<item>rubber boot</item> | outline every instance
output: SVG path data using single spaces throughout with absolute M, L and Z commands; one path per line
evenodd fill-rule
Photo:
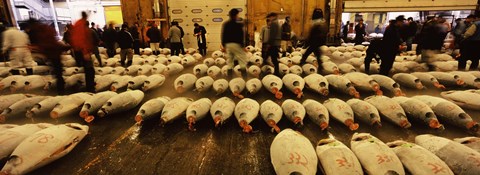
M 247 70 L 245 69 L 241 69 L 241 74 L 243 79 L 246 80 L 247 80 L 247 75 L 248 77 L 247 73 Z
M 131 60 L 128 61 L 126 66 L 128 67 L 132 65 L 133 61 Z
M 27 75 L 33 75 L 33 68 L 26 68 L 26 71 Z
M 13 69 L 9 71 L 11 72 L 10 73 L 13 75 L 20 75 L 20 71 L 17 69 Z
M 227 72 L 227 80 L 231 80 L 233 77 L 233 69 L 228 69 Z

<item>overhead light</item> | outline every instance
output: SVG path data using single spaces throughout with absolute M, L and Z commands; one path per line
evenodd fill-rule
M 281 10 L 279 11 L 283 12 L 284 11 L 283 7 L 279 9 Z

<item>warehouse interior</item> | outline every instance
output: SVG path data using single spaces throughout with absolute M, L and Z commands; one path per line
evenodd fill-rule
M 480 0 L 234 0 L 1 0 L 0 5 L 1 52 L 0 57 L 0 175 L 29 174 L 261 174 L 480 174 L 480 69 L 478 65 L 480 54 Z

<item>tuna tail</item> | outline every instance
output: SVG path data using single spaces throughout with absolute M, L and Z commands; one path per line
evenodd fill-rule
M 457 79 L 456 82 L 457 85 L 461 85 L 460 86 L 465 84 L 465 82 L 461 79 Z
M 443 90 L 447 89 L 446 88 L 446 87 L 438 82 L 433 82 L 433 85 L 437 88 Z
M 271 128 L 272 126 L 272 130 L 270 131 L 278 133 L 280 132 L 280 128 L 276 125 L 276 122 L 270 119 L 270 120 L 267 121 L 267 123 Z
M 195 117 L 193 116 L 189 116 L 187 117 L 188 123 L 188 129 L 191 131 L 196 131 L 196 129 L 194 127 L 195 121 Z
M 91 123 L 95 118 L 94 116 L 90 115 L 86 116 L 84 119 L 87 123 Z
M 321 122 L 320 125 L 320 127 L 322 131 L 326 129 L 327 127 L 328 129 L 328 123 L 326 122 Z
M 84 111 L 80 111 L 79 116 L 82 118 L 86 118 L 89 114 L 90 113 L 86 110 L 82 110 Z
M 354 131 L 358 129 L 359 125 L 357 123 L 353 123 L 355 122 L 351 119 L 347 119 L 344 123 L 347 127 L 348 126 L 351 131 Z
M 136 115 L 134 118 L 136 122 L 137 125 L 142 125 L 143 119 L 142 115 Z
M 216 126 L 218 128 L 221 124 L 221 116 L 217 115 L 214 117 L 215 128 Z
M 410 128 L 411 127 L 411 123 L 407 120 L 406 119 L 401 121 L 400 121 L 399 125 L 403 128 Z
M 51 111 L 50 113 L 50 117 L 54 119 L 57 119 L 59 117 L 59 113 L 56 111 Z
M 327 89 L 323 89 L 322 91 L 321 89 L 321 94 L 324 96 L 328 96 L 329 92 L 329 90 Z
M 478 123 L 474 121 L 469 121 L 471 122 L 468 122 L 466 126 L 468 130 L 474 132 L 478 132 L 479 128 L 479 124 Z M 1 119 L 0 117 L 0 121 L 1 123 Z
M 243 121 L 240 121 L 239 126 L 243 128 L 243 132 L 247 133 L 251 133 L 253 129 L 245 120 L 241 120 Z
M 356 98 L 360 98 L 360 96 L 359 92 L 353 87 L 352 86 L 349 90 L 349 94 L 355 97 Z
M 295 88 L 294 90 L 294 94 L 298 95 L 297 96 L 298 99 L 299 97 L 299 99 L 303 97 L 303 93 L 301 89 L 299 88 Z
M 242 95 L 237 91 L 232 93 L 234 94 L 233 95 L 238 98 L 241 99 L 242 99 L 245 97 Z
M 377 120 L 375 121 L 373 121 L 371 125 L 377 128 L 381 128 L 382 126 L 381 122 Z
M 114 86 L 111 86 L 110 89 L 111 91 L 116 92 L 117 90 L 118 89 Z
M 394 92 L 395 96 L 404 96 L 407 94 L 404 94 L 400 88 L 395 88 Z
M 300 117 L 296 116 L 295 118 L 294 116 L 293 122 L 297 128 L 299 128 L 303 126 L 303 121 Z

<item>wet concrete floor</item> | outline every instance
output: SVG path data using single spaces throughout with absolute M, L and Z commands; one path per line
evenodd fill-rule
M 276 134 L 272 132 L 260 116 L 251 123 L 254 132 L 250 134 L 243 133 L 234 116 L 220 128 L 215 128 L 211 117 L 209 116 L 197 123 L 195 132 L 189 131 L 187 127 L 187 122 L 185 117 L 161 127 L 157 117 L 141 126 L 135 124 L 134 116 L 139 107 L 127 112 L 95 120 L 90 126 L 89 134 L 66 156 L 30 173 L 35 175 L 96 174 L 132 175 L 139 174 L 143 175 L 152 174 L 177 174 L 181 175 L 194 174 L 275 174 L 270 160 L 269 151 L 270 145 Z M 373 128 L 364 123 L 359 123 L 361 127 L 355 132 L 368 132 L 385 142 L 393 141 L 399 139 L 413 142 L 416 135 L 423 134 L 433 134 L 448 138 L 471 136 L 472 134 L 445 123 L 445 131 L 435 131 L 420 123 L 412 122 L 411 129 L 402 129 L 384 120 L 382 128 Z M 303 128 L 296 128 L 315 145 L 320 139 L 327 138 L 329 133 L 348 146 L 353 132 L 341 123 L 331 118 L 329 128 L 325 131 L 321 131 L 318 125 L 314 124 L 306 116 Z M 184 96 L 197 100 L 206 96 L 213 101 L 223 96 L 215 96 L 213 90 L 207 93 L 187 92 L 183 94 L 179 94 L 173 90 L 173 81 L 180 74 L 168 77 L 163 87 L 147 92 L 144 101 L 160 96 L 168 96 L 172 98 Z M 37 117 L 36 122 L 62 123 L 73 122 L 85 123 L 80 117 L 76 116 L 65 117 L 55 121 L 47 116 Z M 274 100 L 274 95 L 264 89 L 256 95 L 244 93 L 246 97 L 255 99 L 260 103 L 268 99 Z M 423 94 L 439 96 L 440 91 L 430 87 L 425 90 L 416 90 L 404 89 L 408 96 Z M 328 98 L 305 90 L 305 96 L 298 101 L 302 102 L 306 99 L 313 99 L 323 102 Z M 294 128 L 293 124 L 284 117 L 278 124 L 280 128 Z M 347 100 L 351 97 L 332 91 L 329 96 Z M 32 123 L 27 119 L 22 118 L 6 122 L 19 124 Z M 294 95 L 284 88 L 284 98 L 280 102 L 286 99 L 295 99 Z M 480 112 L 467 111 L 476 121 L 480 121 Z M 361 93 L 362 99 L 374 93 Z M 193 67 L 188 67 L 182 73 L 191 72 Z M 234 98 L 228 90 L 224 95 Z M 1 167 L 5 162 L 0 162 Z M 385 94 L 391 97 L 393 94 Z

